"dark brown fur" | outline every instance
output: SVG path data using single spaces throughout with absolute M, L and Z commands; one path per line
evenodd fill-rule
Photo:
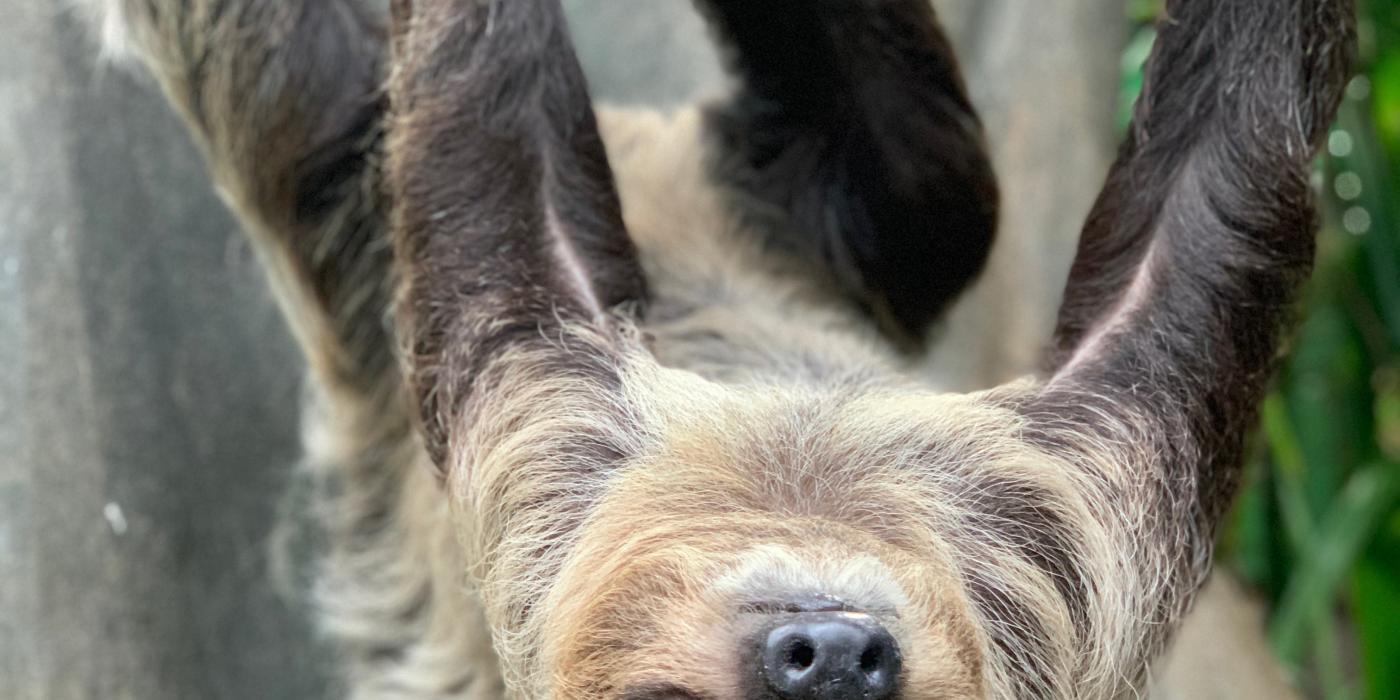
M 922 343 L 931 325 L 982 270 L 992 246 L 997 220 L 998 192 L 979 121 L 971 105 L 950 44 L 927 2 L 868 0 L 767 1 L 698 0 L 728 50 L 729 62 L 744 80 L 736 98 L 710 111 L 711 127 L 719 141 L 718 176 L 740 196 L 741 210 L 774 230 L 777 242 L 792 246 L 834 276 L 844 290 L 868 306 L 897 341 Z
M 406 279 L 400 317 L 411 323 L 406 352 L 416 370 L 411 379 L 423 410 L 430 453 L 440 465 L 446 460 L 447 423 L 467 410 L 475 381 L 490 381 L 490 362 L 516 345 L 548 343 L 561 323 L 588 321 L 626 302 L 636 312 L 644 297 L 644 280 L 626 230 L 591 107 L 582 72 L 574 57 L 562 10 L 546 2 L 430 4 L 411 14 L 399 3 L 397 27 L 409 37 L 396 42 L 399 76 L 391 90 L 397 119 L 389 151 L 395 207 L 396 253 Z M 579 354 L 573 362 L 561 357 L 557 371 L 595 374 L 607 382 L 608 364 Z M 584 276 L 575 280 L 556 258 L 560 246 L 577 259 Z M 463 90 L 443 90 L 444 84 L 461 86 Z

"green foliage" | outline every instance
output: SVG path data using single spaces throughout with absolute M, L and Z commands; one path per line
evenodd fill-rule
M 1253 461 L 1247 467 L 1244 491 L 1223 536 L 1220 561 L 1234 568 L 1270 602 L 1269 636 L 1279 656 L 1313 698 L 1400 700 L 1400 0 L 1359 0 L 1360 73 L 1351 86 L 1316 173 L 1323 215 L 1317 271 L 1304 296 L 1303 323 L 1293 337 L 1289 357 L 1263 412 L 1263 428 Z M 1157 0 L 1128 0 L 1128 11 L 1135 28 L 1125 52 L 1120 124 L 1126 125 L 1141 84 L 1141 69 L 1154 36 L 1150 21 L 1161 9 Z

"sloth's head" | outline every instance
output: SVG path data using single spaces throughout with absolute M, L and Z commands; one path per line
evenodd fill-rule
M 758 513 L 665 514 L 643 506 L 606 514 L 609 522 L 590 534 L 587 551 L 566 578 L 550 635 L 549 661 L 559 697 L 692 698 L 870 698 L 919 697 L 973 697 L 979 685 L 979 652 L 968 612 L 944 571 L 891 544 L 816 517 L 776 520 Z
M 693 698 L 850 698 L 971 697 L 981 695 L 981 642 L 957 577 L 950 572 L 948 548 L 920 518 L 918 487 L 896 476 L 901 456 L 923 453 L 923 425 L 905 423 L 878 400 L 858 400 L 845 407 L 817 407 L 828 399 L 816 399 L 811 406 L 781 402 L 729 411 L 719 406 L 704 419 L 666 436 L 660 453 L 624 469 L 594 511 L 545 600 L 540 668 L 554 697 Z

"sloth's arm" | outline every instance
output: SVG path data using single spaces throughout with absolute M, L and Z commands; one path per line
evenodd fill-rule
M 134 55 L 152 72 L 183 117 L 206 156 L 212 176 L 260 248 L 314 368 L 325 383 L 378 392 L 395 370 L 383 313 L 388 303 L 389 250 L 386 244 L 374 160 L 382 122 L 381 64 L 387 52 L 387 30 L 382 10 L 375 10 L 373 0 L 78 0 L 95 8 L 112 52 Z
M 1031 409 L 1093 430 L 1102 415 L 1132 416 L 1157 444 L 1156 458 L 1135 468 L 1154 471 L 1192 496 L 1189 505 L 1207 523 L 1218 519 L 1233 490 L 1245 434 L 1253 426 L 1259 401 L 1274 370 L 1282 329 L 1290 319 L 1298 290 L 1312 269 L 1316 220 L 1309 183 L 1310 162 L 1334 115 L 1349 74 L 1354 24 L 1352 0 L 1177 0 L 1169 3 L 1128 139 L 1083 232 L 1059 318 L 1049 368 L 1053 375 Z
M 998 193 L 979 120 L 969 101 L 951 47 L 926 0 L 696 0 L 715 29 L 741 82 L 737 95 L 711 112 L 710 126 L 718 149 L 717 176 L 743 196 L 758 198 L 762 206 L 742 206 L 745 211 L 777 210 L 775 236 L 829 266 L 845 289 L 869 305 L 891 331 L 915 341 L 982 270 L 995 234 Z
M 1316 224 L 1309 186 L 1310 161 L 1331 120 L 1347 80 L 1354 22 L 1352 0 L 1176 0 L 1168 3 L 1129 137 L 1086 226 L 1066 292 L 1045 384 L 1014 403 L 1027 422 L 1020 435 L 1052 464 L 1064 465 L 1059 498 L 1033 492 L 1018 511 L 1040 527 L 1023 529 L 1024 554 L 1054 578 L 1083 659 L 1109 660 L 1080 679 L 1137 670 L 1177 621 L 1206 573 L 1217 525 L 1236 488 L 1246 434 L 1252 427 L 1300 286 L 1312 267 Z M 983 609 L 1013 606 L 984 596 Z M 1071 518 L 1062 503 L 1082 504 Z M 1035 648 L 1023 639 L 1007 647 Z
M 520 657 L 538 649 L 543 597 L 615 467 L 641 451 L 647 428 L 633 417 L 623 385 L 627 364 L 641 353 L 624 316 L 643 298 L 643 281 L 623 220 L 583 79 L 569 40 L 559 0 L 395 0 L 386 181 L 395 208 L 391 228 L 402 285 L 397 313 L 411 388 L 429 452 L 445 481 L 462 535 L 510 684 L 519 688 Z
M 412 386 L 424 421 L 429 450 L 438 465 L 451 473 L 448 457 L 470 459 L 468 445 L 449 445 L 450 440 L 474 441 L 493 429 L 512 405 L 554 425 L 553 435 L 574 434 L 578 458 L 615 453 L 597 433 L 607 421 L 565 402 L 615 395 L 619 362 L 631 340 L 618 333 L 614 316 L 643 300 L 643 278 L 624 225 L 605 152 L 558 0 L 417 0 L 394 3 L 394 70 L 390 90 L 392 109 L 386 178 L 394 204 L 393 237 L 404 285 L 399 308 Z M 571 411 L 581 422 L 593 415 L 597 425 L 564 426 Z M 525 430 L 532 419 L 521 415 L 516 430 Z

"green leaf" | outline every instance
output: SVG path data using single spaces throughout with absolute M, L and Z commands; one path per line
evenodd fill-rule
M 1381 464 L 1364 468 L 1351 478 L 1314 539 L 1284 593 L 1270 630 L 1270 637 L 1276 649 L 1285 660 L 1296 663 L 1312 628 L 1322 616 L 1329 614 L 1338 589 L 1361 552 L 1386 520 L 1400 493 L 1400 470 L 1393 465 Z
M 1380 449 L 1387 459 L 1400 462 L 1400 367 L 1388 367 L 1375 371 L 1375 431 Z
M 1231 516 L 1228 520 L 1221 547 L 1221 560 L 1228 562 L 1250 585 L 1273 595 L 1285 584 L 1279 573 L 1280 563 L 1273 553 L 1276 513 L 1273 492 L 1273 477 L 1268 460 L 1257 457 L 1251 460 L 1245 471 L 1244 485 Z
M 1306 558 L 1313 543 L 1314 535 L 1313 518 L 1305 496 L 1304 480 L 1307 470 L 1303 450 L 1294 429 L 1284 399 L 1279 394 L 1272 394 L 1266 399 L 1263 409 L 1264 428 L 1276 467 L 1277 491 L 1284 526 L 1293 549 Z
M 1150 22 L 1157 18 L 1164 10 L 1164 0 L 1128 0 L 1128 16 L 1130 20 L 1135 23 L 1141 23 Z
M 1121 58 L 1121 81 L 1117 114 L 1117 124 L 1120 131 L 1125 131 L 1131 121 L 1135 104 L 1143 89 L 1143 69 L 1156 37 L 1155 29 L 1151 26 L 1144 26 L 1134 32 Z
M 1365 99 L 1350 98 L 1344 101 L 1339 116 L 1339 126 L 1353 144 L 1347 156 L 1339 159 L 1342 168 L 1348 169 L 1358 176 L 1361 184 L 1360 194 L 1354 201 L 1345 203 L 1344 222 L 1351 216 L 1350 232 L 1360 236 L 1365 252 L 1366 269 L 1374 295 L 1373 302 L 1392 346 L 1400 348 L 1400 233 L 1397 229 L 1400 207 L 1387 155 L 1376 135 L 1385 129 L 1370 118 L 1375 113 L 1377 120 L 1386 119 L 1377 101 L 1369 105 Z M 1395 107 L 1400 107 L 1400 94 L 1397 94 Z M 1400 93 L 1400 82 L 1394 87 Z M 1400 81 L 1400 73 L 1393 80 Z M 1400 63 L 1400 53 L 1395 58 Z
M 1400 628 L 1400 564 L 1400 560 L 1370 557 L 1357 567 L 1351 588 L 1351 606 L 1360 644 L 1361 663 L 1365 678 L 1366 697 L 1370 700 L 1400 700 Z
M 1347 314 L 1332 301 L 1339 294 L 1324 274 L 1317 280 L 1308 319 L 1298 334 L 1299 341 L 1289 368 L 1286 385 L 1289 416 L 1297 427 L 1289 436 L 1296 444 L 1298 465 L 1289 484 L 1300 491 L 1312 520 L 1319 519 L 1332 502 L 1354 465 L 1373 459 L 1370 378 L 1371 371 L 1367 356 Z

